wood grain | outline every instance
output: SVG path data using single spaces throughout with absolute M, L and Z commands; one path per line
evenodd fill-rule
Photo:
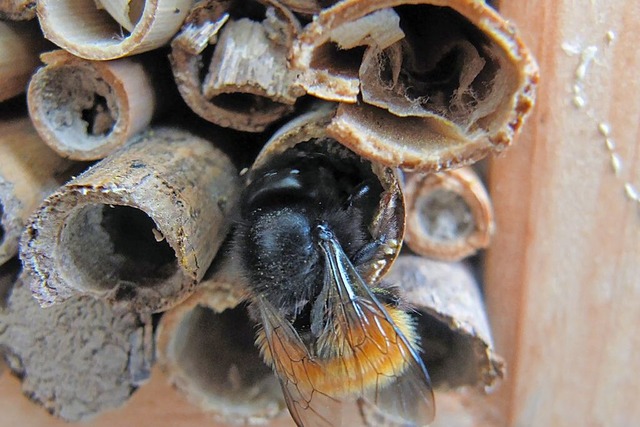
M 504 1 L 502 9 L 519 27 L 541 65 L 541 82 L 536 110 L 517 145 L 491 165 L 490 184 L 496 213 L 497 233 L 486 261 L 486 293 L 498 351 L 507 358 L 511 375 L 495 398 L 510 426 L 622 426 L 638 424 L 640 408 L 635 402 L 640 390 L 637 374 L 640 370 L 640 338 L 636 332 L 640 311 L 640 203 L 631 197 L 640 184 L 640 98 L 634 95 L 640 88 L 640 51 L 637 47 L 637 30 L 640 26 L 640 10 L 636 1 Z M 614 154 L 622 165 L 617 177 L 611 160 Z M 611 137 L 608 149 L 605 134 Z

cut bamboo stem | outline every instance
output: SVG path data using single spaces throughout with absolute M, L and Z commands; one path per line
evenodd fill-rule
M 183 98 L 193 111 L 207 120 L 218 125 L 244 131 L 259 132 L 275 121 L 292 112 L 296 99 L 304 93 L 294 82 L 294 74 L 289 70 L 287 60 L 288 51 L 299 30 L 299 24 L 294 16 L 276 1 L 266 0 L 262 2 L 249 1 L 261 15 L 260 20 L 254 20 L 235 10 L 247 5 L 238 1 L 225 3 L 211 0 L 199 4 L 193 9 L 181 31 L 172 43 L 171 63 L 174 75 Z M 202 68 L 208 69 L 208 74 L 202 77 Z
M 39 64 L 39 54 L 45 46 L 45 41 L 36 23 L 8 22 L 0 21 L 0 102 L 20 94 L 25 91 L 32 73 Z
M 456 261 L 475 254 L 478 250 L 488 246 L 494 227 L 491 201 L 481 180 L 472 168 L 463 168 L 434 174 L 425 174 L 411 173 L 405 175 L 404 191 L 407 208 L 407 223 L 405 242 L 412 251 L 420 255 L 441 260 Z
M 45 197 L 52 193 L 70 177 L 73 167 L 73 163 L 58 156 L 41 140 L 30 121 L 26 115 L 24 117 L 0 119 L 0 264 L 4 263 L 17 254 L 19 238 L 29 217 L 40 204 Z
M 47 198 L 33 217 L 23 236 L 21 256 L 27 270 L 38 277 L 32 290 L 42 305 L 50 305 L 80 294 L 88 294 L 115 303 L 122 303 L 141 311 L 162 311 L 184 300 L 202 278 L 225 236 L 230 222 L 230 213 L 239 192 L 239 181 L 236 170 L 229 158 L 209 141 L 179 129 L 163 128 L 146 132 L 124 147 L 94 166 Z
M 157 337 L 158 361 L 172 383 L 193 403 L 220 422 L 239 424 L 249 424 L 264 423 L 284 411 L 285 405 L 278 381 L 268 366 L 264 364 L 255 343 L 255 322 L 249 318 L 246 307 L 242 302 L 246 297 L 247 289 L 229 263 L 225 263 L 221 269 L 217 269 L 204 280 L 196 293 L 183 303 L 164 314 L 159 324 Z
M 154 116 L 171 100 L 159 95 L 161 90 L 155 63 L 147 59 L 143 60 L 139 57 L 107 61 L 91 61 L 78 58 L 64 51 L 60 50 L 43 54 L 42 59 L 46 66 L 40 69 L 33 77 L 29 85 L 28 98 L 29 112 L 36 128 L 44 141 L 62 156 L 78 160 L 94 160 L 102 158 L 121 146 L 135 134 L 146 128 Z
M 33 19 L 36 15 L 36 1 L 30 0 L 0 0 L 0 19 L 7 20 L 13 20 L 20 21 Z
M 105 410 L 121 406 L 137 388 L 148 379 L 153 361 L 153 334 L 151 318 L 147 315 L 142 316 L 130 311 L 114 309 L 104 302 L 88 297 L 73 298 L 58 306 L 47 309 L 42 309 L 31 296 L 29 278 L 24 273 L 13 288 L 6 308 L 0 311 L 0 345 L 3 349 L 10 369 L 21 379 L 23 393 L 55 416 L 71 421 L 85 420 Z
M 447 263 L 416 256 L 402 255 L 397 260 L 384 281 L 397 285 L 404 300 L 417 310 L 420 315 L 417 320 L 418 332 L 421 338 L 421 346 L 424 352 L 422 356 L 435 387 L 444 388 L 455 388 L 463 386 L 472 386 L 481 390 L 491 390 L 504 375 L 505 370 L 504 361 L 494 352 L 492 340 L 481 293 L 474 277 L 470 270 L 462 263 Z
M 145 0 L 141 13 L 131 13 L 131 10 L 139 10 L 141 6 L 131 9 L 128 2 L 120 2 L 119 8 L 115 4 L 114 19 L 104 8 L 104 4 L 93 1 L 69 0 L 38 0 L 38 15 L 45 37 L 64 49 L 79 57 L 92 60 L 107 60 L 140 53 L 155 49 L 166 44 L 178 31 L 194 0 Z M 128 30 L 117 21 L 126 15 L 132 21 L 132 30 Z M 121 9 L 126 7 L 128 12 Z
M 135 25 L 140 19 L 142 15 L 145 3 L 145 0 L 94 0 L 98 8 L 102 8 L 108 12 L 118 23 L 128 31 L 132 32 Z
M 500 151 L 510 144 L 532 106 L 538 74 L 535 62 L 511 25 L 483 2 L 475 0 L 388 0 L 373 2 L 346 0 L 322 11 L 299 37 L 292 51 L 292 66 L 300 71 L 300 84 L 311 94 L 324 99 L 343 102 L 329 128 L 330 135 L 360 154 L 385 164 L 424 171 L 436 171 L 473 163 L 493 151 Z

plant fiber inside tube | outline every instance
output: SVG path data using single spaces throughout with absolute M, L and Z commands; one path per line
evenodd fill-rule
M 399 116 L 424 116 L 430 114 L 442 115 L 464 129 L 472 129 L 479 124 L 483 128 L 486 119 L 494 114 L 514 83 L 507 77 L 513 73 L 502 56 L 500 49 L 469 21 L 451 8 L 430 6 L 402 6 L 396 8 L 405 38 L 382 51 L 371 52 L 360 69 L 364 101 L 383 108 Z

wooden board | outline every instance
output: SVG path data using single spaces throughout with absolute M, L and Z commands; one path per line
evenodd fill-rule
M 536 110 L 516 145 L 491 165 L 490 184 L 499 228 L 486 260 L 486 295 L 498 350 L 509 361 L 509 377 L 487 406 L 488 411 L 498 410 L 504 417 L 503 426 L 627 426 L 640 424 L 640 406 L 634 402 L 640 393 L 640 336 L 635 332 L 640 319 L 640 203 L 629 196 L 640 187 L 640 50 L 637 46 L 640 14 L 637 0 L 527 1 L 501 1 L 502 11 L 518 25 L 540 62 L 542 79 Z M 155 371 L 151 383 L 142 388 L 124 408 L 108 412 L 83 425 L 94 427 L 148 425 L 159 427 L 221 426 L 195 408 L 169 386 L 159 371 Z M 0 426 L 51 427 L 70 425 L 54 419 L 20 394 L 18 381 L 6 372 L 0 378 Z M 606 148 L 606 128 L 616 148 Z M 612 158 L 622 165 L 616 175 Z M 467 406 L 454 406 L 460 414 Z M 284 417 L 280 425 L 291 425 Z
M 637 0 L 529 1 L 502 1 L 502 12 L 516 22 L 539 60 L 542 78 L 536 110 L 515 147 L 491 164 L 490 183 L 497 219 L 497 234 L 488 254 L 486 268 L 486 295 L 499 352 L 506 357 L 510 367 L 509 378 L 494 399 L 510 426 L 627 426 L 640 424 L 640 407 L 636 402 L 640 389 L 640 335 L 636 332 L 640 321 L 640 205 L 632 196 L 640 187 L 640 55 L 639 43 L 640 9 Z M 622 165 L 617 175 L 612 158 Z M 607 148 L 607 129 L 611 137 Z

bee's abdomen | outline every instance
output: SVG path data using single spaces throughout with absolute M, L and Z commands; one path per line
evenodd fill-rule
M 406 342 L 400 339 L 390 322 L 379 322 L 377 327 L 366 327 L 360 330 L 344 330 L 345 325 L 337 324 L 333 330 L 333 337 L 322 345 L 333 347 L 323 349 L 325 354 L 308 357 L 308 352 L 297 343 L 272 340 L 272 348 L 267 343 L 264 330 L 260 329 L 256 340 L 266 364 L 274 368 L 276 358 L 284 368 L 282 372 L 287 380 L 297 385 L 304 395 L 311 395 L 313 390 L 338 399 L 351 395 L 357 395 L 368 390 L 380 389 L 402 376 L 408 366 L 410 349 L 416 345 L 417 337 L 414 324 L 408 314 L 391 306 L 386 306 L 389 315 L 400 332 L 407 338 Z M 369 325 L 374 325 L 374 318 L 367 318 Z

